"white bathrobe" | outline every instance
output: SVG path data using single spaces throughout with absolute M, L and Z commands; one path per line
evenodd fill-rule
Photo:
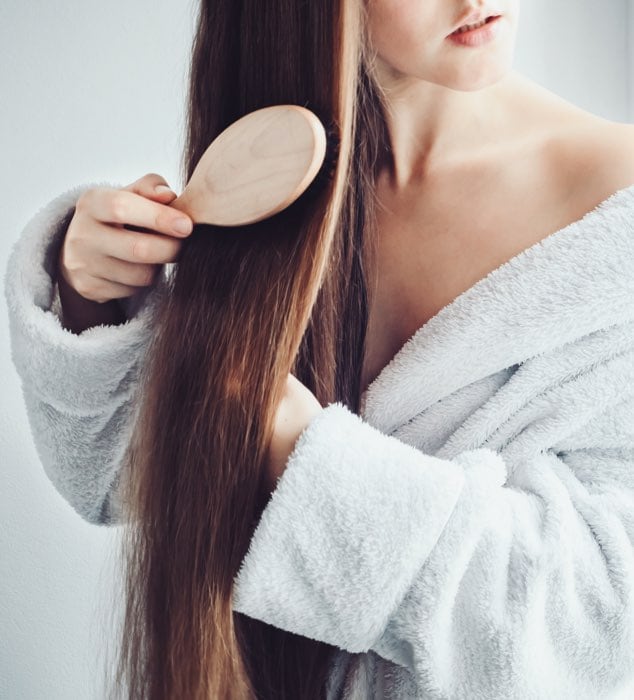
M 412 336 L 366 390 L 360 417 L 338 402 L 326 406 L 302 433 L 259 523 L 235 581 L 233 609 L 276 626 L 339 647 L 331 668 L 328 698 L 488 700 L 634 698 L 634 185 L 617 191 L 588 214 L 513 257 L 447 305 Z M 85 188 L 105 183 L 90 183 L 60 195 L 35 214 L 13 247 L 5 280 L 13 360 L 20 376 L 35 445 L 49 480 L 82 517 L 93 523 L 117 523 L 117 503 L 112 494 L 129 429 L 129 415 L 155 303 L 165 292 L 164 279 L 125 305 L 129 321 L 123 325 L 94 327 L 77 336 L 62 329 L 55 310 L 50 276 L 60 240 L 59 222 Z

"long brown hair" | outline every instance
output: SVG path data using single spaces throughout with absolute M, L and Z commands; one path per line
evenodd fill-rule
M 360 380 L 370 295 L 374 180 L 380 147 L 385 144 L 385 124 L 379 92 L 371 76 L 363 0 L 202 0 L 191 54 L 187 134 L 182 166 L 187 181 L 205 149 L 224 128 L 245 114 L 267 105 L 291 103 L 305 106 L 339 130 L 339 149 L 333 176 L 312 187 L 291 206 L 268 220 L 234 229 L 198 224 L 183 246 L 164 300 L 158 308 L 136 400 L 136 419 L 125 457 L 120 488 L 125 509 L 121 553 L 125 600 L 115 684 L 135 700 L 220 700 L 265 699 L 296 700 L 325 697 L 324 685 L 335 647 L 273 627 L 231 610 L 232 584 L 269 495 L 264 487 L 264 464 L 276 410 L 289 371 L 312 391 L 323 406 L 339 400 L 358 413 L 361 389 Z

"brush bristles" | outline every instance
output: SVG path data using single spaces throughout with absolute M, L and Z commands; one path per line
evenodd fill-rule
M 314 195 L 321 191 L 324 186 L 331 181 L 335 171 L 339 155 L 340 139 L 338 124 L 333 120 L 323 123 L 326 136 L 326 150 L 323 162 L 317 174 L 306 190 L 302 197 Z

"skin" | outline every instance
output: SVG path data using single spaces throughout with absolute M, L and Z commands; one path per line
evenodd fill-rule
M 293 375 L 289 374 L 287 380 L 285 391 L 276 413 L 274 432 L 269 448 L 267 478 L 267 486 L 270 492 L 275 489 L 277 480 L 284 472 L 286 464 L 300 434 L 317 415 L 323 410 L 321 404 L 310 390 Z
M 421 180 L 436 168 L 463 159 L 494 137 L 504 125 L 504 116 L 496 105 L 505 89 L 503 83 L 511 74 L 520 0 L 471 1 L 449 0 L 367 0 L 370 41 L 374 51 L 378 82 L 384 91 L 388 107 L 387 120 L 392 156 L 384 166 L 392 188 L 402 189 Z M 480 11 L 484 14 L 500 14 L 502 24 L 496 40 L 478 48 L 458 46 L 446 38 L 468 13 Z
M 634 184 L 634 125 L 608 121 L 576 106 L 512 70 L 520 0 L 367 0 L 370 39 L 375 55 L 376 76 L 386 99 L 389 142 L 377 185 L 379 241 L 376 286 L 372 293 L 362 383 L 366 388 L 416 330 L 453 299 L 511 257 L 582 216 L 616 190 Z M 322 409 L 313 394 L 295 378 L 291 378 L 279 412 L 272 444 L 271 483 L 281 476 L 298 436 Z M 446 38 L 471 12 L 480 10 L 485 15 L 503 15 L 496 40 L 476 48 L 456 45 Z

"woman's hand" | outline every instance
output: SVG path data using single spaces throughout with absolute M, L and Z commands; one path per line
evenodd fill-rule
M 193 220 L 168 205 L 177 197 L 160 175 L 149 173 L 126 187 L 120 188 L 95 187 L 84 191 L 77 201 L 59 252 L 56 275 L 62 312 L 62 326 L 77 335 L 89 327 L 101 324 L 116 325 L 125 321 L 125 313 L 116 300 L 132 296 L 144 288 L 153 285 L 163 264 L 177 261 L 184 240 L 193 229 Z M 175 227 L 180 218 L 187 227 L 181 231 Z
M 85 190 L 76 203 L 74 213 L 64 237 L 58 259 L 58 276 L 63 307 L 63 290 L 69 289 L 85 299 L 99 304 L 132 296 L 141 288 L 153 285 L 163 264 L 177 261 L 184 241 L 193 231 L 193 221 L 180 211 L 169 206 L 177 195 L 169 189 L 164 178 L 154 173 L 149 173 L 126 187 L 120 188 L 98 187 Z M 181 220 L 184 228 L 178 228 Z
M 277 480 L 284 472 L 287 460 L 291 453 L 300 434 L 317 414 L 322 410 L 322 406 L 312 392 L 293 375 L 289 374 L 287 379 L 285 392 L 279 404 L 275 419 L 273 435 L 269 447 L 268 457 L 267 484 L 270 492 L 276 488 Z

